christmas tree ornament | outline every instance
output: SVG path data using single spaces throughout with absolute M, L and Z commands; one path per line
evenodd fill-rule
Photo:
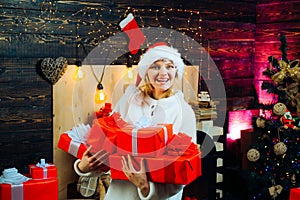
M 290 74 L 293 80 L 299 82 L 300 80 L 300 72 L 299 63 L 299 59 L 297 59 L 290 62 L 291 71 L 290 69 Z
M 265 126 L 266 120 L 264 118 L 260 117 L 258 117 L 255 122 L 257 127 L 260 128 L 265 128 Z
M 286 70 L 282 70 L 278 72 L 271 77 L 274 82 L 279 83 L 283 83 L 283 81 L 286 77 L 286 72 L 287 74 Z
M 248 160 L 252 162 L 256 162 L 260 157 L 260 153 L 257 149 L 253 148 L 249 150 L 248 149 L 247 156 Z
M 279 84 L 283 83 L 284 79 L 288 77 L 289 75 L 290 77 L 291 71 L 290 73 L 291 69 L 289 63 L 288 63 L 284 60 L 279 60 L 278 63 L 280 67 L 280 71 L 276 73 L 271 77 L 274 82 L 277 83 L 281 83 Z
M 294 186 L 296 186 L 296 175 L 294 173 L 291 177 L 291 184 Z
M 289 99 L 290 105 L 298 112 L 296 113 L 300 113 L 300 101 L 299 86 L 300 78 L 299 81 L 294 83 L 292 83 L 286 86 L 287 87 L 281 86 L 280 87 L 279 85 L 278 90 L 285 92 L 288 99 Z M 298 69 L 300 69 L 299 67 Z
M 129 42 L 128 47 L 131 54 L 137 54 L 140 47 L 144 42 L 145 40 L 145 36 L 139 27 L 132 13 L 129 13 L 126 18 L 123 19 L 119 24 L 120 28 L 126 33 L 129 39 Z
M 278 195 L 282 192 L 283 188 L 281 185 L 275 185 L 269 188 L 269 192 L 270 196 L 274 199 L 277 197 L 278 197 Z
M 287 146 L 282 142 L 278 142 L 278 143 L 274 145 L 274 153 L 277 155 L 281 155 L 285 154 L 287 150 Z
M 273 108 L 273 114 L 278 115 L 276 116 L 281 116 L 285 114 L 287 109 L 286 105 L 282 103 L 278 102 L 280 103 L 276 103 Z
M 280 120 L 283 124 L 283 127 L 286 129 L 290 128 L 296 130 L 298 130 L 298 127 L 294 125 L 295 120 L 293 118 L 291 114 L 287 109 L 286 111 L 282 117 L 281 116 Z

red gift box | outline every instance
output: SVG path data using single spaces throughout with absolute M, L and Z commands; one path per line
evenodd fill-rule
M 0 184 L 0 200 L 58 200 L 58 179 L 54 178 L 49 178 L 51 179 L 32 179 L 27 181 L 22 184 L 18 185 L 4 184 Z
M 123 128 L 117 133 L 117 147 L 118 145 L 117 153 L 121 155 L 125 155 L 130 154 L 134 156 L 142 156 L 146 157 L 161 156 L 164 152 L 164 148 L 168 140 L 172 135 L 172 124 L 157 124 L 159 125 L 143 128 L 137 128 L 130 125 Z
M 183 133 L 179 133 L 175 135 L 172 135 L 166 146 L 165 151 L 165 155 L 158 157 L 145 157 L 145 165 L 146 171 L 150 180 L 154 182 L 165 183 L 181 184 L 186 185 L 190 183 L 202 174 L 201 161 L 201 153 L 199 150 L 197 145 L 191 141 L 191 137 Z M 109 158 L 112 179 L 128 180 L 122 170 L 122 164 L 120 155 L 111 155 Z M 132 161 L 135 168 L 139 170 L 140 163 L 141 157 L 134 156 L 136 157 L 132 157 Z
M 80 159 L 82 158 L 83 154 L 87 149 L 87 147 L 82 143 L 72 140 L 72 138 L 66 133 L 62 133 L 60 136 L 58 143 L 58 148 L 59 148 L 72 155 Z
M 110 153 L 112 153 L 116 152 L 116 138 L 118 130 L 126 125 L 126 122 L 121 119 L 119 113 L 114 113 L 110 116 L 99 118 L 94 120 L 93 123 L 91 130 L 88 136 L 87 143 L 90 146 L 92 146 L 91 153 L 93 154 L 101 150 L 105 150 Z
M 57 176 L 57 169 L 54 165 L 50 164 L 46 165 L 48 166 L 43 167 L 32 164 L 30 165 L 28 165 L 29 173 L 31 178 L 35 179 L 56 178 Z
M 151 181 L 161 183 L 166 183 L 179 184 L 186 185 L 190 183 L 202 174 L 201 165 L 201 153 L 199 152 L 196 154 L 178 157 L 166 155 L 160 158 L 152 158 L 148 157 L 144 158 L 146 171 L 148 172 L 148 176 Z M 121 156 L 114 154 L 115 155 L 110 155 L 109 160 L 110 164 L 111 178 L 114 179 L 128 180 L 125 174 L 123 173 L 122 168 Z M 132 161 L 134 166 L 136 170 L 139 170 L 140 163 L 141 157 L 132 157 Z
M 300 188 L 292 188 L 291 187 L 290 192 L 289 200 L 299 200 L 300 198 Z
M 109 162 L 111 177 L 112 179 L 127 180 L 129 180 L 128 179 L 125 174 L 122 170 L 122 156 L 117 154 L 113 154 L 109 156 Z M 133 165 L 136 170 L 139 170 L 140 162 L 141 157 L 131 157 L 133 162 Z
M 175 177 L 175 173 L 174 168 L 170 167 L 170 165 L 165 165 L 166 162 L 165 162 L 164 158 L 154 158 L 146 157 L 148 158 L 144 158 L 144 162 L 146 170 L 151 181 L 163 183 L 167 182 L 166 181 L 166 173 L 171 177 Z M 109 157 L 110 170 L 112 179 L 127 180 L 129 180 L 128 179 L 122 170 L 122 161 L 121 163 L 122 156 L 115 154 Z M 139 171 L 140 164 L 142 157 L 140 157 L 134 156 L 136 157 L 131 157 L 132 162 L 135 169 Z
M 201 153 L 199 152 L 198 154 L 186 156 L 180 156 L 177 160 L 173 161 L 174 157 L 166 157 L 165 159 L 165 163 L 168 164 L 167 169 L 165 172 L 168 172 L 167 170 L 175 169 L 173 171 L 176 173 L 172 174 L 171 173 L 171 177 L 168 173 L 165 174 L 165 183 L 171 183 L 187 185 L 200 176 L 201 176 L 202 172 L 201 163 Z M 159 174 L 156 174 L 152 173 L 153 176 L 151 178 L 155 183 L 156 179 L 160 180 Z

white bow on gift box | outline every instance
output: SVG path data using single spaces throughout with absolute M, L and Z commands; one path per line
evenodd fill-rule
M 31 179 L 27 177 L 17 172 L 19 171 L 15 168 L 7 168 L 9 169 L 4 169 L 1 176 L 0 177 L 0 184 L 5 183 L 14 185 L 18 185 L 23 183 Z
M 139 120 L 133 123 L 133 125 L 137 128 L 146 128 L 151 126 L 155 126 L 154 125 L 148 117 L 144 116 L 141 116 Z
M 48 171 L 47 167 L 50 166 L 54 166 L 53 164 L 49 164 L 45 162 L 45 159 L 40 159 L 40 163 L 39 161 L 36 165 L 31 167 L 30 170 L 32 170 L 34 166 L 35 167 L 39 167 L 43 169 L 43 178 L 47 178 L 48 176 Z
M 74 142 L 82 143 L 86 144 L 87 138 L 88 138 L 88 134 L 91 128 L 89 124 L 85 125 L 81 123 L 81 124 L 78 125 L 73 127 L 72 129 L 67 131 L 67 134 L 71 137 Z
M 85 125 L 81 123 L 81 124 L 78 125 L 73 127 L 72 129 L 67 131 L 68 136 L 71 138 L 72 138 L 68 151 L 70 154 L 76 156 L 78 152 L 79 147 L 82 142 L 85 146 L 88 138 L 88 133 L 90 132 L 91 128 L 89 124 Z

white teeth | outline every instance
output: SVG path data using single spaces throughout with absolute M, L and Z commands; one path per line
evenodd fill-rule
M 156 81 L 161 82 L 168 82 L 170 80 L 168 79 L 156 79 Z

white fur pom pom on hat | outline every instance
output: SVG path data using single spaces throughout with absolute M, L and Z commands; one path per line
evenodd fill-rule
M 172 47 L 170 47 L 166 45 L 156 45 L 158 46 L 150 47 L 147 51 L 141 58 L 138 64 L 138 72 L 141 79 L 145 79 L 144 78 L 147 72 L 147 70 L 154 62 L 159 60 L 164 59 L 172 60 L 178 71 L 178 78 L 181 79 L 183 74 L 184 68 L 184 63 L 178 50 Z

